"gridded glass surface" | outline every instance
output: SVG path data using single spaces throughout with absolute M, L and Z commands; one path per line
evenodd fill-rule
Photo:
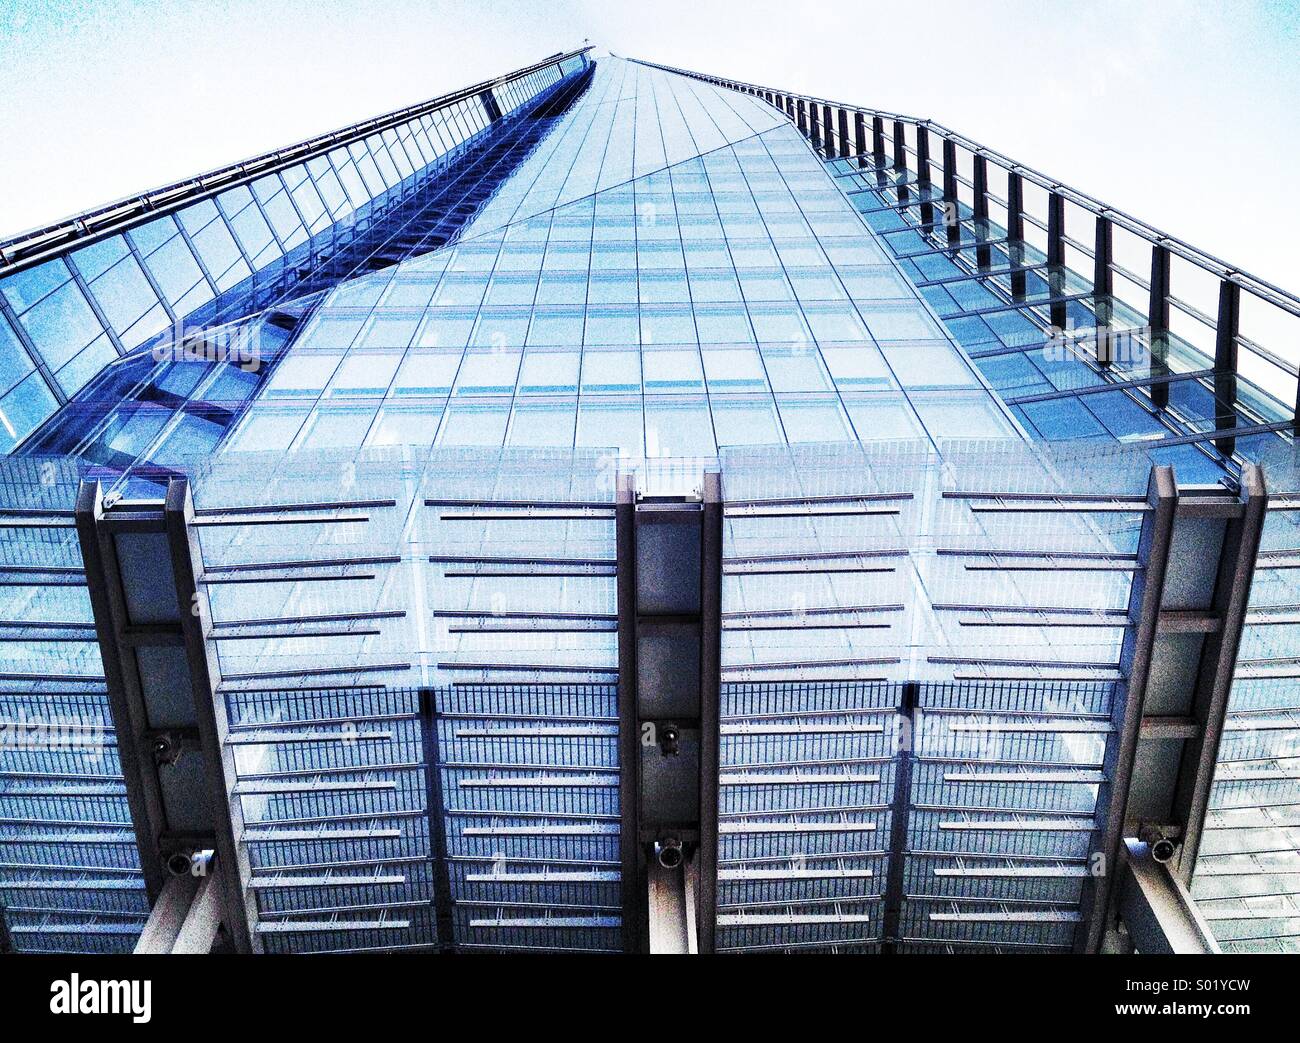
M 888 927 L 904 950 L 1069 950 L 1078 924 L 1106 745 L 1114 739 L 1111 717 L 1149 463 L 1139 450 L 1099 455 L 1036 450 L 1017 442 L 943 442 L 940 456 L 924 441 L 723 452 L 724 512 L 719 948 L 875 950 Z M 1054 498 L 1066 492 L 1116 497 L 1110 510 L 1084 512 Z
M 1203 837 L 1191 890 L 1225 952 L 1300 952 L 1300 709 L 1300 575 L 1295 568 L 1300 539 L 1297 497 L 1280 491 L 1272 495 L 1251 593 Z
M 1210 371 L 1214 361 L 1185 338 L 1169 331 L 1156 343 L 1146 317 L 1117 298 L 1110 298 L 1110 320 L 1098 323 L 1090 278 L 1060 264 L 1048 265 L 1046 254 L 1031 242 L 1008 243 L 1005 227 L 979 218 L 960 200 L 949 213 L 936 186 L 917 186 L 915 172 L 865 158 L 830 159 L 826 164 L 893 257 L 970 356 L 983 378 L 998 391 L 1022 426 L 1035 440 L 1115 442 L 1147 446 L 1152 462 L 1174 465 L 1184 482 L 1216 482 L 1226 465 L 1208 438 L 1225 406 L 1217 402 Z M 1241 427 L 1286 419 L 1285 407 L 1243 380 L 1240 403 L 1233 403 Z M 1243 456 L 1252 457 L 1283 436 L 1265 433 L 1242 441 Z M 1171 378 L 1160 384 L 1169 402 L 1161 409 L 1147 380 L 1162 371 Z M 1011 268 L 1019 268 L 1023 288 L 1013 286 Z M 1096 361 L 1103 350 L 1114 360 L 1105 366 Z M 1028 239 L 1039 239 L 1039 227 L 1032 227 Z M 1106 388 L 1131 381 L 1137 386 Z
M 69 507 L 78 476 L 92 471 L 116 492 L 155 496 L 174 472 L 192 478 L 213 656 L 223 680 L 258 939 L 271 952 L 408 948 L 621 949 L 614 478 L 634 470 L 643 494 L 679 494 L 720 461 L 725 489 L 718 948 L 876 950 L 889 932 L 904 950 L 1066 950 L 1073 942 L 1095 822 L 1150 463 L 1175 462 L 1181 481 L 1218 481 L 1223 467 L 1123 392 L 1075 358 L 1041 353 L 1052 288 L 1036 273 L 1016 307 L 916 234 L 874 172 L 822 161 L 784 116 L 752 97 L 617 59 L 580 59 L 238 189 L 5 280 L 0 288 L 0 439 L 20 440 L 70 394 L 74 399 L 28 448 L 83 459 L 14 461 L 3 541 L 3 722 L 58 706 L 98 752 L 0 749 L 0 900 L 18 948 L 130 948 L 146 912 Z M 1295 626 L 1293 497 L 1277 496 L 1270 513 L 1195 892 L 1225 946 L 1247 949 L 1295 948 Z M 187 314 L 259 340 L 260 359 L 117 355 Z M 1173 391 L 1184 434 L 1213 413 L 1190 376 Z M 485 130 L 492 105 L 519 118 Z M 1070 301 L 1074 325 L 1093 321 Z
M 0 737 L 0 903 L 15 952 L 131 952 L 149 911 L 120 764 L 72 510 L 82 472 L 73 461 L 0 460 Z
M 214 652 L 230 706 L 241 802 L 263 937 L 268 950 L 410 947 L 621 949 L 618 859 L 618 773 L 612 476 L 598 453 L 391 449 L 268 457 L 222 456 L 195 474 L 197 516 L 226 523 L 202 531 L 200 545 L 211 608 Z M 446 875 L 450 898 L 450 936 L 439 937 L 435 923 L 434 875 Z M 252 500 L 248 480 L 259 464 L 267 470 Z M 278 690 L 348 685 L 329 695 Z M 286 504 L 282 526 L 265 509 Z M 439 789 L 430 789 L 429 770 L 439 771 Z
M 0 277 L 0 451 L 7 452 L 110 363 L 172 326 L 202 326 L 223 313 L 223 301 L 251 296 L 253 275 L 283 274 L 313 255 L 312 240 L 332 237 L 410 193 L 419 182 L 460 154 L 492 124 L 492 116 L 481 96 L 473 96 L 279 171 L 15 274 Z M 507 117 L 587 65 L 583 58 L 552 65 L 493 88 L 494 106 Z
M 288 344 L 271 354 L 247 395 L 216 421 L 235 428 L 225 444 L 241 450 L 416 444 L 610 449 L 623 458 L 708 457 L 725 446 L 922 436 L 1015 436 L 1018 427 L 798 134 L 767 106 L 723 90 L 613 59 L 600 61 L 588 83 L 555 118 L 526 119 L 474 162 L 476 185 L 488 189 L 445 240 L 424 231 L 448 192 L 383 217 L 393 262 L 374 274 L 355 274 L 295 303 L 293 322 L 277 318 Z M 205 402 L 203 386 L 185 401 Z

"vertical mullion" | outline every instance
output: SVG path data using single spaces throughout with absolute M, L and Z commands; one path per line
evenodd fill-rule
M 1148 316 L 1150 361 L 1149 366 L 1149 375 L 1154 382 L 1151 387 L 1152 404 L 1158 409 L 1165 409 L 1169 403 L 1169 383 L 1159 379 L 1168 373 L 1167 357 L 1168 349 L 1170 275 L 1170 255 L 1168 249 L 1159 243 L 1152 245 L 1149 309 Z
M 1239 320 L 1240 290 L 1238 285 L 1230 279 L 1224 279 L 1220 285 L 1217 320 L 1214 370 L 1215 430 L 1228 430 L 1237 427 L 1237 409 L 1238 334 Z M 1216 439 L 1216 448 L 1225 457 L 1230 458 L 1236 450 L 1236 439 L 1232 436 L 1224 436 Z
M 1102 214 L 1097 214 L 1095 225 L 1093 284 L 1093 305 L 1097 340 L 1096 353 L 1098 364 L 1106 368 L 1113 361 L 1111 348 L 1112 340 L 1108 330 L 1113 314 L 1113 272 L 1112 268 L 1113 228 L 1111 221 Z
M 987 160 L 983 154 L 976 153 L 974 157 L 973 170 L 974 198 L 973 203 L 974 223 L 978 242 L 982 244 L 976 246 L 977 266 L 980 270 L 988 270 L 991 266 L 991 248 L 984 243 L 989 237 L 988 179 Z
M 426 800 L 426 816 L 430 839 L 430 856 L 432 860 L 433 900 L 437 940 L 440 951 L 446 952 L 455 949 L 455 929 L 446 836 L 446 808 L 441 773 L 440 741 L 438 733 L 439 721 L 435 692 L 422 688 L 419 692 L 420 727 L 425 766 Z

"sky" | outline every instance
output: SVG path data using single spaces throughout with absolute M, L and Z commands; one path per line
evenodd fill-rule
M 1300 290 L 1295 244 L 1300 238 L 1300 0 L 1065 2 L 1061 0 L 931 0 L 921 6 L 863 0 L 712 2 L 708 0 L 352 0 L 0 0 L 0 238 L 118 198 L 248 157 L 496 75 L 587 41 L 607 51 L 934 120 L 1285 288 Z

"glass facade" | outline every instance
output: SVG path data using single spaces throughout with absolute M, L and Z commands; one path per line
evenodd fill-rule
M 624 947 L 621 859 L 617 477 L 631 473 L 644 496 L 692 495 L 704 470 L 721 470 L 723 490 L 717 941 L 718 950 L 1069 951 L 1089 917 L 1087 886 L 1128 677 L 1126 652 L 1152 464 L 1171 464 L 1186 486 L 1233 486 L 1246 462 L 1265 460 L 1273 492 L 1194 890 L 1225 947 L 1270 950 L 1298 945 L 1296 618 L 1293 448 L 1279 401 L 1243 379 L 1232 403 L 1242 435 L 1227 447 L 1212 368 L 1196 345 L 1118 303 L 1098 321 L 1095 283 L 960 202 L 943 223 L 944 197 L 901 162 L 868 161 L 765 99 L 643 63 L 570 56 L 0 277 L 0 648 L 0 717 L 8 735 L 28 736 L 58 706 L 65 745 L 20 741 L 0 745 L 0 901 L 14 949 L 115 951 L 131 948 L 149 912 L 72 509 L 83 478 L 128 501 L 160 498 L 169 477 L 190 479 L 210 655 L 220 678 L 244 875 L 257 947 L 271 952 L 454 948 L 618 951 Z M 1159 349 L 1166 401 L 1139 365 L 1087 356 L 1100 326 L 1128 332 L 1143 361 Z

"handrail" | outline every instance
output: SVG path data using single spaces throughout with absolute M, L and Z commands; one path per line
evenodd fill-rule
M 770 87 L 717 77 L 693 71 L 636 59 L 629 59 L 640 64 L 749 93 L 782 95 L 807 102 L 911 125 L 931 131 L 1035 185 L 1055 193 L 1095 215 L 1106 219 L 1152 244 L 1161 247 L 1221 279 L 1232 283 L 1294 316 L 1300 317 L 1300 297 L 1196 247 L 1133 216 L 979 143 L 935 121 L 786 91 Z
M 592 48 L 587 46 L 565 53 L 559 53 L 512 72 L 321 135 L 278 150 L 253 157 L 142 193 L 128 196 L 81 213 L 0 240 L 0 276 L 31 266 L 67 245 L 123 229 L 265 175 L 315 157 L 341 145 L 345 145 L 476 96 L 496 87 L 589 52 Z

